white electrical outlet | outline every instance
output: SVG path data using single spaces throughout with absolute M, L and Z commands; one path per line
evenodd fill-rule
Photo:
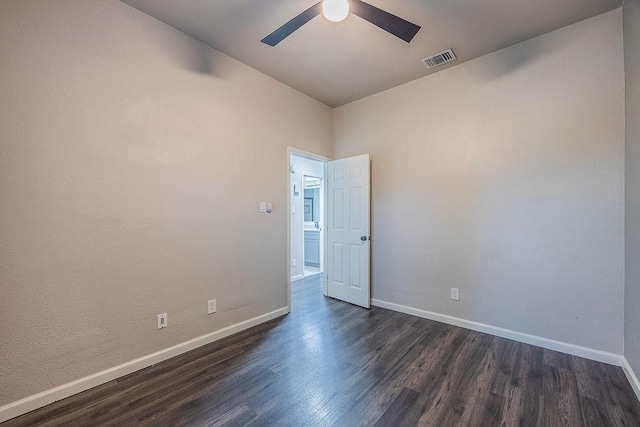
M 451 299 L 457 301 L 459 301 L 459 289 L 457 288 L 451 288 Z
M 208 314 L 212 314 L 216 312 L 216 299 L 213 299 L 208 301 Z
M 292 259 L 292 266 L 293 268 L 297 267 L 297 261 L 294 257 L 294 259 Z
M 167 313 L 165 313 L 157 315 L 157 328 L 159 329 L 166 328 L 167 326 Z

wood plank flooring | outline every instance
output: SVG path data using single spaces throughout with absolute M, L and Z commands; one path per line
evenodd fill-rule
M 601 426 L 640 426 L 640 405 L 620 368 L 379 308 L 367 310 L 321 296 L 320 275 L 293 284 L 291 314 L 195 350 L 9 421 L 2 426 L 69 425 L 157 426 L 174 425 L 205 426 L 239 425 L 346 426 L 364 425 L 385 426 Z

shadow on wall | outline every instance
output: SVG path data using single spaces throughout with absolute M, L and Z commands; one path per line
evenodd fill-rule
M 175 43 L 175 38 L 167 33 L 166 37 L 154 39 L 159 52 L 163 53 L 169 61 L 179 68 L 199 74 L 213 76 L 220 79 L 226 79 L 229 77 L 227 73 L 223 71 L 221 67 L 217 67 L 217 58 L 221 53 L 201 42 L 193 43 L 182 43 L 179 45 Z
M 562 49 L 563 39 L 555 38 L 553 44 L 549 43 L 542 43 L 524 42 L 509 48 L 509 55 L 501 54 L 499 51 L 493 54 L 493 60 L 478 73 L 479 78 L 485 81 L 489 81 L 501 78 L 513 73 L 525 66 L 533 63 L 545 56 Z
M 495 50 L 496 45 L 484 45 L 484 51 L 479 57 L 486 55 L 494 55 L 490 66 L 483 66 L 482 70 L 476 74 L 479 80 L 488 81 L 501 78 L 516 71 L 526 65 L 536 61 L 542 57 L 551 53 L 562 49 L 563 40 L 556 37 L 553 44 L 549 43 L 532 43 L 527 41 L 539 35 L 526 28 L 521 28 L 513 39 L 526 40 L 516 45 L 509 46 L 509 55 L 504 55 Z M 447 20 L 443 24 L 431 23 L 429 28 L 434 29 L 435 24 L 443 26 L 437 31 L 446 31 L 450 28 L 455 28 L 456 39 L 470 41 L 477 39 L 478 23 L 469 21 L 463 17 L 450 13 L 451 6 L 446 1 L 442 2 L 435 1 L 428 4 L 432 16 L 447 16 Z M 464 2 L 465 16 L 481 16 L 487 13 L 487 5 L 483 2 Z M 438 71 L 457 66 L 460 62 L 455 62 L 439 67 Z M 457 54 L 459 46 L 450 46 Z M 543 34 L 555 29 L 549 28 Z M 511 7 L 513 14 L 516 10 Z

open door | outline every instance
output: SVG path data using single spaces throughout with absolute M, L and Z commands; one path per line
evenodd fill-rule
M 328 214 L 327 223 L 327 278 L 328 282 L 327 291 L 328 296 L 367 308 L 370 308 L 370 159 L 369 154 L 328 162 L 327 175 L 326 179 L 328 200 L 327 210 Z

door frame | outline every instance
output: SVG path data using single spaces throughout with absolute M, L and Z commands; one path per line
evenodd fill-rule
M 291 248 L 291 200 L 292 184 L 290 166 L 291 155 L 294 155 L 320 161 L 324 163 L 324 174 L 326 180 L 327 163 L 333 159 L 297 148 L 289 146 L 287 146 L 286 153 L 287 177 L 286 196 L 287 206 L 286 215 L 287 219 L 286 234 L 286 266 L 287 288 L 287 312 L 291 313 L 291 273 L 292 269 Z M 322 251 L 322 260 L 325 272 L 326 274 L 326 260 L 327 250 L 326 239 L 327 227 L 325 226 L 321 231 L 324 243 Z M 323 217 L 326 221 L 327 216 L 326 189 L 326 182 L 323 188 L 323 195 L 325 202 L 323 208 Z M 325 273 L 325 279 L 323 285 L 323 294 L 326 296 L 328 292 L 328 285 L 327 276 Z

